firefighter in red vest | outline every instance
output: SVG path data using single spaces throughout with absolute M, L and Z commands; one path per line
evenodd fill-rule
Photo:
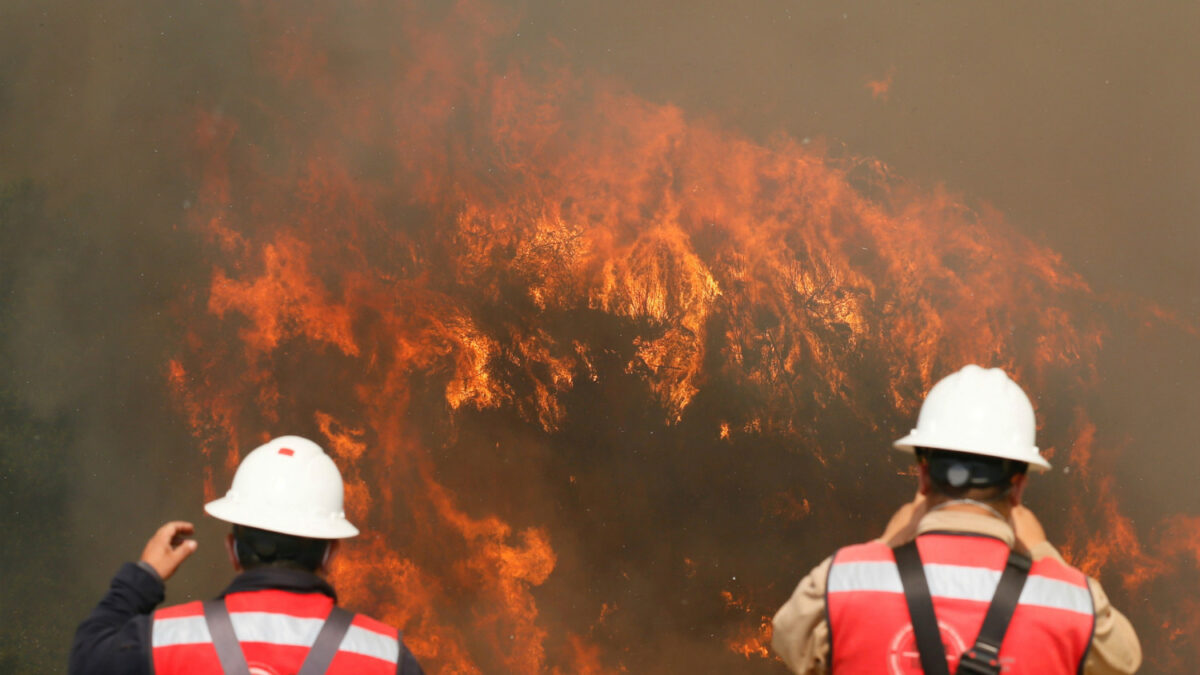
M 167 522 L 148 542 L 138 563 L 126 563 L 118 572 L 107 595 L 78 628 L 70 656 L 70 673 L 157 673 L 229 673 L 263 675 L 334 673 L 419 675 L 423 672 L 396 629 L 370 618 L 337 608 L 335 591 L 321 576 L 338 550 L 339 540 L 359 534 L 343 513 L 343 480 L 334 462 L 313 441 L 286 435 L 254 449 L 240 464 L 227 495 L 204 506 L 207 513 L 234 526 L 225 543 L 234 569 L 241 572 L 218 598 L 154 610 L 164 598 L 164 583 L 197 548 L 190 522 Z
M 1035 445 L 1035 415 L 1028 397 L 1003 371 L 971 365 L 937 382 L 923 403 L 916 428 L 894 446 L 916 456 L 920 486 L 917 498 L 894 514 L 881 539 L 841 549 L 806 576 L 774 618 L 773 649 L 794 673 L 910 674 L 987 673 L 1054 675 L 1135 673 L 1141 662 L 1141 649 L 1130 622 L 1112 606 L 1098 582 L 1065 563 L 1030 510 L 1020 505 L 1028 470 L 1045 471 L 1050 467 Z

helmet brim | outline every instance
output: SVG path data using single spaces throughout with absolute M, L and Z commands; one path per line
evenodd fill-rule
M 1027 456 L 1019 457 L 1010 452 L 1004 452 L 980 447 L 967 443 L 957 443 L 923 439 L 918 433 L 912 433 L 892 443 L 894 448 L 901 451 L 913 454 L 916 447 L 922 447 L 994 457 L 1025 462 L 1036 472 L 1044 472 L 1052 469 L 1051 465 L 1034 450 L 1032 457 Z
M 356 527 L 343 517 L 333 517 L 316 519 L 294 514 L 248 508 L 226 496 L 205 504 L 204 508 L 205 512 L 217 519 L 231 523 L 289 535 L 319 539 L 343 539 L 356 536 L 361 533 Z

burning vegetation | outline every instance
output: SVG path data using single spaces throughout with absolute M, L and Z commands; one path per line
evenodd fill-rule
M 885 444 L 913 420 L 922 395 L 937 378 L 968 362 L 1005 367 L 1034 394 L 1050 461 L 1073 471 L 1043 503 L 1067 532 L 1063 554 L 1090 573 L 1113 575 L 1118 606 L 1182 571 L 1196 575 L 1198 525 L 1186 516 L 1158 525 L 1162 538 L 1146 540 L 1118 504 L 1103 434 L 1084 409 L 1106 330 L 1092 307 L 1102 300 L 1054 252 L 1019 235 L 997 214 L 940 189 L 913 187 L 877 161 L 785 137 L 763 144 L 560 66 L 550 43 L 541 61 L 511 54 L 508 14 L 481 2 L 372 8 L 368 13 L 400 33 L 372 53 L 372 68 L 352 70 L 328 41 L 340 25 L 336 8 L 284 20 L 285 5 L 246 6 L 249 30 L 260 38 L 250 71 L 265 95 L 224 112 L 202 102 L 194 113 L 193 164 L 197 194 L 188 225 L 203 234 L 212 279 L 182 302 L 186 338 L 166 368 L 178 404 L 208 459 L 205 499 L 216 497 L 242 453 L 274 433 L 309 433 L 335 455 L 347 479 L 348 516 L 367 533 L 347 547 L 333 579 L 344 602 L 396 625 L 430 673 L 777 672 L 769 651 L 769 617 L 804 572 L 837 545 L 873 535 L 906 483 L 877 487 L 904 467 Z M 1191 641 L 1196 613 L 1180 606 L 1159 614 L 1161 626 L 1137 625 L 1149 650 Z

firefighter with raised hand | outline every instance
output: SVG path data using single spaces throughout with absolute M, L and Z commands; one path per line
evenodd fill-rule
M 794 673 L 890 674 L 968 674 L 1045 675 L 1134 673 L 1141 663 L 1141 650 L 1131 623 L 1111 605 L 1098 582 L 1065 563 L 1046 536 L 1033 512 L 1020 505 L 1029 470 L 1046 471 L 1050 466 L 1035 446 L 1035 415 L 1030 399 L 1003 371 L 970 365 L 938 382 L 923 401 L 916 430 L 893 444 L 899 450 L 915 454 L 919 478 L 918 498 L 896 511 L 880 539 L 840 549 L 806 576 L 774 618 L 773 649 Z
M 157 673 L 221 673 L 245 675 L 335 673 L 419 675 L 423 672 L 395 629 L 366 616 L 340 609 L 334 589 L 321 577 L 337 552 L 340 540 L 358 535 L 358 530 L 343 515 L 343 482 L 338 468 L 317 444 L 294 435 L 274 439 L 250 452 L 239 465 L 227 496 L 205 504 L 206 513 L 234 525 L 225 542 L 233 568 L 240 573 L 215 600 L 154 609 L 164 598 L 164 583 L 197 548 L 192 524 L 178 521 L 165 524 L 150 538 L 138 563 L 126 563 L 117 573 L 106 596 L 77 629 L 70 657 L 69 673 Z

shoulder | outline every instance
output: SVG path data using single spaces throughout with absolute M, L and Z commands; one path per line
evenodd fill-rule
M 204 613 L 203 609 L 203 605 L 201 601 L 193 601 L 191 602 L 161 608 L 153 612 L 153 620 L 157 621 L 168 619 L 174 619 L 194 617 L 203 617 Z
M 341 646 L 342 650 L 389 661 L 396 664 L 397 672 L 406 675 L 419 675 L 423 672 L 415 657 L 404 643 L 400 631 L 394 627 L 365 614 L 355 613 L 345 638 Z
M 353 613 L 351 623 L 341 644 L 341 650 L 396 663 L 401 661 L 405 652 L 399 631 L 391 626 L 365 614 Z
M 832 556 L 826 558 L 806 575 L 796 587 L 791 598 L 776 616 L 776 621 L 780 620 L 780 616 L 799 611 L 806 613 L 819 609 L 823 612 L 830 581 L 836 584 L 840 583 L 834 578 L 844 576 L 846 571 L 862 567 L 861 563 L 868 563 L 864 567 L 875 568 L 871 563 L 894 563 L 894 557 L 890 548 L 878 539 L 838 549 Z
M 205 619 L 202 601 L 194 601 L 158 609 L 150 615 L 147 628 L 148 643 L 154 650 L 212 641 Z
M 375 619 L 365 614 L 355 613 L 350 628 L 364 631 L 394 640 L 400 640 L 399 630 L 392 626 Z
M 891 562 L 895 559 L 891 548 L 879 540 L 872 540 L 867 542 L 844 547 L 836 551 L 832 558 L 833 566 L 857 562 Z
M 1097 599 L 1093 585 L 1083 572 L 1057 558 L 1047 557 L 1033 561 L 1021 597 L 1021 602 L 1093 617 L 1102 602 Z
M 1043 557 L 1033 561 L 1030 572 L 1030 576 L 1036 576 L 1081 588 L 1087 589 L 1089 585 L 1088 578 L 1084 572 L 1055 557 Z

